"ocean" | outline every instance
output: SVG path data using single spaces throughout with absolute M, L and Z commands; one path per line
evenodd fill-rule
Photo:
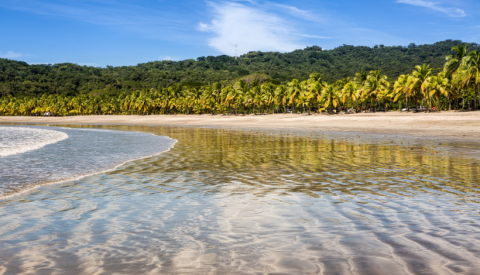
M 298 131 L 147 126 L 58 126 L 0 125 L 0 193 L 0 274 L 478 274 L 480 249 L 480 200 L 479 161 L 470 154 L 478 148 L 477 144 L 393 136 L 368 135 L 359 133 L 311 132 Z

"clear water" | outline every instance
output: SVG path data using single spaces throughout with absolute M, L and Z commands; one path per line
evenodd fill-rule
M 28 151 L 39 149 L 49 144 L 52 144 L 68 138 L 68 135 L 62 132 L 43 129 L 36 128 L 16 127 L 0 127 L 0 157 L 5 157 L 11 155 L 24 153 Z
M 148 132 L 178 140 L 174 148 L 162 154 L 126 163 L 115 170 L 59 184 L 43 186 L 27 193 L 0 201 L 0 274 L 477 274 L 480 269 L 480 247 L 479 166 L 476 159 L 463 157 L 461 153 L 475 149 L 476 144 L 457 144 L 434 141 L 373 137 L 358 137 L 354 134 L 233 131 L 228 130 L 132 126 L 110 127 L 105 128 Z
M 148 156 L 166 151 L 172 147 L 175 141 L 169 138 L 146 133 L 126 131 L 118 131 L 91 129 L 76 129 L 56 127 L 55 129 L 38 126 L 27 127 L 3 126 L 0 130 L 0 197 L 10 196 L 48 183 L 59 182 L 111 169 L 127 161 Z

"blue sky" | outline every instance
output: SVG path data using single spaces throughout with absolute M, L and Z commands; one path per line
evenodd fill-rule
M 70 62 L 83 65 L 100 66 L 111 65 L 115 66 L 130 65 L 158 60 L 181 60 L 219 54 L 235 55 L 235 43 L 239 54 L 254 50 L 287 52 L 313 45 L 331 49 L 343 44 L 370 46 L 377 44 L 393 45 L 424 44 L 449 39 L 456 39 L 468 42 L 480 42 L 480 0 L 373 0 L 369 1 L 355 0 L 294 0 L 271 1 L 253 0 L 220 1 L 214 0 L 61 0 L 0 0 L 0 28 L 1 32 L 0 57 L 25 61 L 29 63 L 53 63 Z

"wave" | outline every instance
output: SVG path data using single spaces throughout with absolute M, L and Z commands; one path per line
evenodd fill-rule
M 177 141 L 165 136 L 160 136 L 150 133 L 145 133 L 130 131 L 114 131 L 99 129 L 56 128 L 52 130 L 38 127 L 34 128 L 10 127 L 0 127 L 0 141 L 4 149 L 3 156 L 0 160 L 0 188 L 0 200 L 27 192 L 41 186 L 75 180 L 100 173 L 112 171 L 129 162 L 157 155 L 170 150 Z M 63 138 L 68 138 L 67 142 L 60 142 L 47 148 L 39 148 L 49 142 L 52 143 Z M 31 150 L 36 148 L 40 150 L 26 152 L 27 148 Z M 17 154 L 23 150 L 24 154 Z
M 68 138 L 67 134 L 63 132 L 35 128 L 13 127 L 0 127 L 0 157 L 4 157 L 12 155 L 24 153 L 30 151 L 39 149 L 47 145 L 59 142 Z

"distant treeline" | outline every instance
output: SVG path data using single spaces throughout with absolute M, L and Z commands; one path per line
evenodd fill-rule
M 266 81 L 275 85 L 286 84 L 294 79 L 301 81 L 309 79 L 310 72 L 315 71 L 322 75 L 323 82 L 331 83 L 347 77 L 354 77 L 356 72 L 378 70 L 392 82 L 401 75 L 409 73 L 415 65 L 427 63 L 436 71 L 444 65 L 446 55 L 452 54 L 451 48 L 464 42 L 447 40 L 430 45 L 388 46 L 379 45 L 374 47 L 352 46 L 344 45 L 332 50 L 322 50 L 318 45 L 288 53 L 268 52 L 251 52 L 236 59 L 227 55 L 202 57 L 180 61 L 158 61 L 130 66 L 100 68 L 84 66 L 68 63 L 49 65 L 30 65 L 24 62 L 5 59 L 0 59 L 0 96 L 28 97 L 55 94 L 67 96 L 77 96 L 81 95 L 98 96 L 102 95 L 113 96 L 125 95 L 145 88 L 159 90 L 177 85 L 184 89 L 196 88 L 219 82 L 224 86 L 232 85 L 247 75 L 263 75 Z M 479 44 L 473 43 L 468 47 L 469 51 L 480 49 Z
M 0 98 L 0 115 L 42 115 L 46 114 L 62 115 L 103 115 L 120 114 L 124 115 L 135 114 L 141 115 L 158 114 L 182 114 L 228 113 L 233 114 L 291 112 L 303 112 L 320 111 L 333 112 L 343 111 L 347 112 L 370 111 L 409 108 L 425 110 L 424 106 L 428 106 L 428 110 L 434 111 L 455 109 L 476 110 L 480 101 L 480 50 L 468 51 L 468 45 L 459 45 L 452 47 L 453 55 L 446 56 L 443 68 L 438 73 L 427 64 L 417 65 L 410 74 L 402 74 L 393 83 L 379 70 L 357 72 L 353 78 L 343 78 L 331 83 L 325 81 L 323 75 L 316 72 L 311 73 L 306 80 L 300 81 L 296 79 L 286 83 L 277 85 L 265 74 L 255 74 L 244 77 L 231 84 L 217 83 L 195 87 L 188 87 L 177 84 L 167 88 L 149 88 L 145 87 L 140 90 L 131 92 L 124 91 L 114 95 L 103 94 L 99 95 L 85 94 L 70 96 L 65 93 L 35 96 L 14 97 L 10 95 Z

